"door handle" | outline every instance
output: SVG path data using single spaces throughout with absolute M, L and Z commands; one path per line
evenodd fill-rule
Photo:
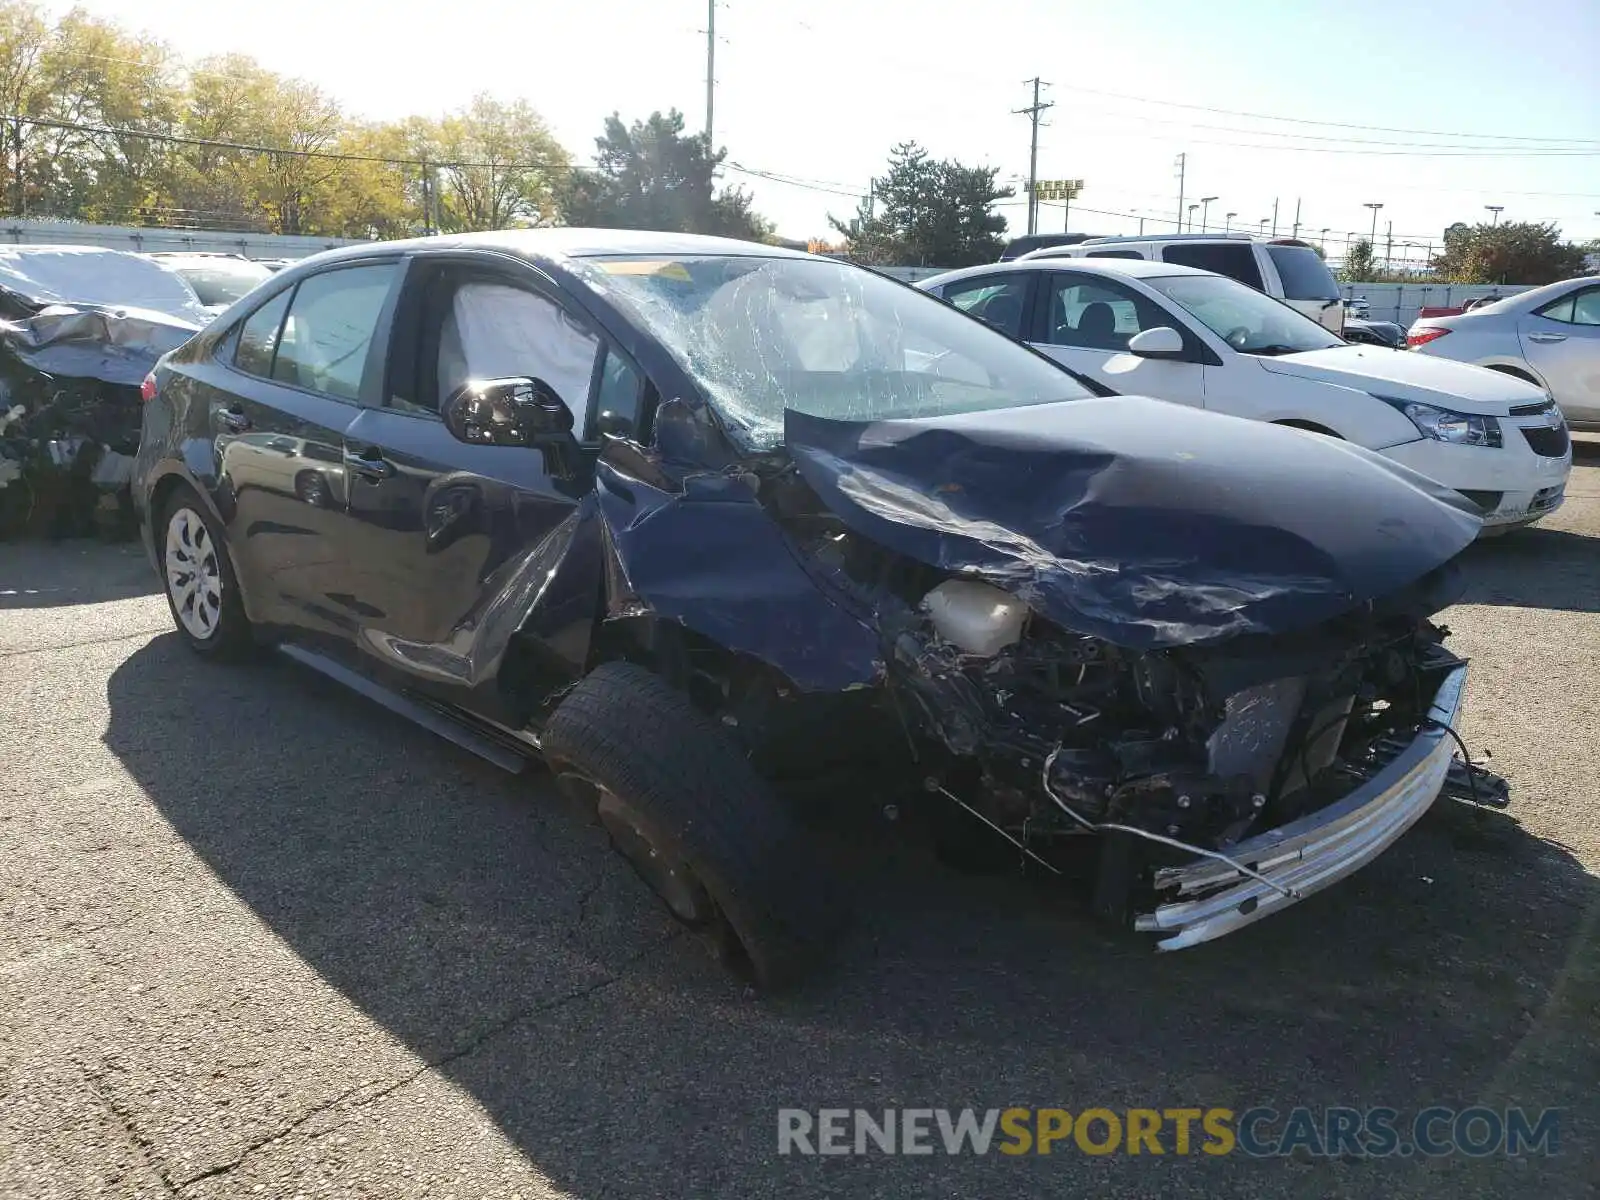
M 229 432 L 242 432 L 251 428 L 252 422 L 249 416 L 239 407 L 235 405 L 230 407 L 217 410 L 215 416 L 219 425 Z
M 1553 343 L 1565 341 L 1567 335 L 1549 332 L 1533 332 L 1528 335 L 1529 339 L 1536 342 L 1545 343 Z
M 389 462 L 374 452 L 359 453 L 346 449 L 343 454 L 343 462 L 346 468 L 368 479 L 383 479 L 394 475 L 394 468 Z

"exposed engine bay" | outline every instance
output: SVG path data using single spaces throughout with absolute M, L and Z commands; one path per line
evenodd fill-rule
M 884 696 L 909 739 L 926 786 L 1014 845 L 1021 860 L 1050 868 L 1069 840 L 1095 834 L 1117 842 L 1117 853 L 1103 853 L 1095 905 L 1108 915 L 1124 917 L 1146 868 L 1208 854 L 1226 861 L 1229 847 L 1326 806 L 1383 766 L 1397 746 L 1425 725 L 1439 681 L 1462 663 L 1442 645 L 1449 631 L 1428 619 L 1456 598 L 1459 572 L 1450 562 L 1392 596 L 1367 602 L 1306 632 L 1236 637 L 1215 645 L 1134 650 L 1060 627 L 1000 586 L 905 559 L 855 534 L 814 501 L 804 483 L 791 477 L 768 481 L 763 493 L 817 572 L 870 612 L 884 642 Z

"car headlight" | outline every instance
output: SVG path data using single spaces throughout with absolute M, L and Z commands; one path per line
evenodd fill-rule
M 1412 422 L 1423 436 L 1446 443 L 1493 448 L 1500 448 L 1503 444 L 1501 425 L 1496 417 L 1461 413 L 1428 404 L 1373 394 L 1376 398 L 1398 409 Z

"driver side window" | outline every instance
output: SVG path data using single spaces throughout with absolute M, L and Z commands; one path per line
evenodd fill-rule
M 437 393 L 438 404 L 470 380 L 523 377 L 538 378 L 551 386 L 573 414 L 573 429 L 584 435 L 590 390 L 601 345 L 597 337 L 575 321 L 561 306 L 536 292 L 494 280 L 469 278 L 456 283 L 438 324 Z

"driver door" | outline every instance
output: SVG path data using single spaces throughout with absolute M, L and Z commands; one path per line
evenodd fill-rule
M 644 377 L 560 292 L 533 274 L 494 260 L 457 255 L 414 258 L 398 305 L 384 403 L 365 408 L 346 432 L 350 519 L 362 532 L 353 571 L 363 619 L 356 643 L 366 666 L 499 721 L 509 717 L 496 683 L 500 660 L 517 620 L 562 562 L 585 497 L 592 493 L 600 427 L 630 430 L 641 422 Z M 470 444 L 455 439 L 440 417 L 443 402 L 467 380 L 513 377 L 543 379 L 574 413 L 572 444 L 546 447 Z M 569 632 L 583 643 L 546 648 L 552 671 L 574 655 L 581 664 L 593 607 L 585 606 L 582 626 Z
M 1201 344 L 1185 322 L 1143 294 L 1103 276 L 1066 271 L 1049 273 L 1030 343 L 1041 352 L 1120 393 L 1143 395 L 1196 407 L 1205 407 L 1207 368 Z M 1146 359 L 1127 352 L 1128 341 L 1137 333 L 1163 326 L 1173 328 L 1184 337 L 1185 355 L 1177 359 Z

